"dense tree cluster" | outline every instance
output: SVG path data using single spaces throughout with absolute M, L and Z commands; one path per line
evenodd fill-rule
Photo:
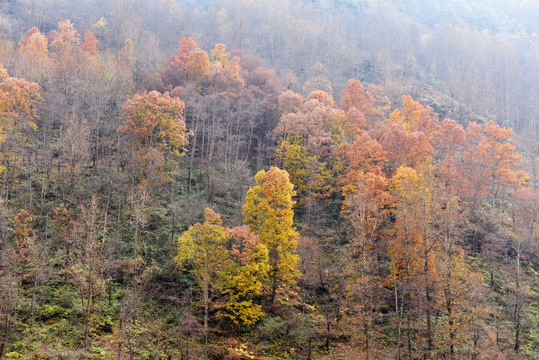
M 520 75 L 513 59 L 499 54 L 484 83 L 471 85 L 461 70 L 479 71 L 483 57 L 455 63 L 444 70 L 437 67 L 456 58 L 436 59 L 436 51 L 411 60 L 396 34 L 373 23 L 397 15 L 375 11 L 370 24 L 385 40 L 361 38 L 369 53 L 359 57 L 371 65 L 358 65 L 344 49 L 345 40 L 323 32 L 332 25 L 337 33 L 369 12 L 351 0 L 343 7 L 358 13 L 315 15 L 325 3 L 276 2 L 272 12 L 263 12 L 260 1 L 218 1 L 211 5 L 186 2 L 187 17 L 173 1 L 109 2 L 102 9 L 88 0 L 86 18 L 69 5 L 61 10 L 78 16 L 76 24 L 64 19 L 53 26 L 47 14 L 16 43 L 0 37 L 0 355 L 9 358 L 264 358 L 469 359 L 532 359 L 538 357 L 538 206 L 536 139 L 518 131 L 535 129 L 533 100 L 518 95 L 523 89 L 507 80 Z M 487 54 L 495 54 L 498 43 L 510 40 L 449 24 L 424 40 L 434 49 L 460 36 L 476 40 Z M 1 5 L 20 15 L 14 28 L 57 2 L 31 2 L 30 15 L 18 9 L 19 2 Z M 430 69 L 420 85 L 406 89 L 401 86 L 419 69 Z M 181 17 L 194 36 L 168 30 Z M 163 47 L 143 28 L 154 23 Z M 217 26 L 203 30 L 198 28 L 212 19 Z M 398 21 L 411 31 L 415 26 L 407 19 Z M 432 98 L 447 90 L 451 97 Z M 418 89 L 427 86 L 430 100 Z M 220 39 L 239 49 L 227 49 Z M 167 17 L 151 19 L 167 10 Z

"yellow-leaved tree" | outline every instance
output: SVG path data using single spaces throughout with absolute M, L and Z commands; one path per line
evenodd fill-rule
M 239 226 L 225 231 L 229 253 L 228 253 L 230 260 L 223 274 L 224 286 L 223 294 L 226 294 L 226 303 L 223 308 L 219 310 L 218 316 L 223 316 L 229 318 L 236 324 L 243 323 L 241 324 L 250 325 L 256 322 L 263 316 L 262 307 L 256 301 L 262 294 L 263 281 L 267 278 L 269 268 L 268 261 L 268 251 L 266 246 L 260 243 L 258 236 L 249 230 L 249 226 Z
M 287 172 L 276 167 L 272 167 L 268 172 L 262 170 L 255 175 L 256 185 L 248 191 L 246 203 L 243 207 L 245 224 L 249 225 L 250 229 L 259 236 L 260 243 L 267 247 L 269 258 L 269 277 L 271 289 L 271 299 L 273 305 L 276 300 L 276 291 L 283 284 L 294 284 L 297 277 L 301 275 L 297 267 L 299 257 L 296 253 L 298 239 L 299 235 L 293 225 L 293 208 L 294 202 L 292 198 L 295 193 Z
M 178 254 L 175 260 L 179 267 L 188 267 L 203 290 L 204 318 L 204 331 L 206 347 L 207 352 L 208 322 L 210 299 L 210 290 L 219 287 L 221 283 L 219 273 L 227 265 L 228 253 L 225 246 L 226 241 L 225 232 L 220 215 L 216 213 L 208 207 L 205 211 L 205 219 L 204 223 L 198 223 L 190 227 L 178 240 L 179 245 Z

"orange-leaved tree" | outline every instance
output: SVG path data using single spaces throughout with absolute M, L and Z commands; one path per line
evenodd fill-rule
M 27 31 L 24 38 L 19 42 L 19 49 L 23 50 L 27 56 L 41 56 L 45 55 L 48 51 L 48 42 L 46 37 L 41 33 L 37 27 L 33 27 Z
M 359 173 L 353 178 L 353 182 L 345 188 L 345 198 L 343 210 L 353 230 L 353 237 L 345 253 L 348 261 L 345 266 L 347 279 L 346 296 L 351 323 L 359 328 L 362 344 L 368 360 L 371 346 L 371 329 L 375 319 L 377 298 L 380 293 L 380 280 L 377 272 L 379 267 L 378 258 L 376 251 L 377 241 L 380 237 L 380 229 L 388 212 L 387 207 L 390 201 L 390 194 L 388 190 L 388 182 L 384 175 L 368 173 Z
M 438 114 L 434 113 L 430 107 L 424 107 L 409 96 L 403 96 L 403 107 L 392 112 L 386 122 L 388 123 L 381 130 L 380 142 L 383 146 L 384 150 L 388 152 L 388 161 L 386 166 L 388 175 L 393 175 L 397 169 L 401 166 L 416 168 L 420 167 L 430 162 L 434 151 L 433 146 L 439 139 L 441 127 L 438 118 Z
M 188 80 L 193 81 L 199 83 L 203 80 L 205 75 L 209 72 L 210 68 L 210 61 L 207 53 L 200 49 L 195 49 L 187 56 L 185 64 L 185 68 L 187 75 Z
M 390 257 L 390 273 L 386 279 L 386 285 L 393 289 L 394 300 L 397 323 L 397 358 L 401 358 L 402 324 L 403 317 L 406 316 L 406 331 L 408 347 L 408 357 L 412 358 L 414 346 L 412 345 L 413 333 L 411 317 L 417 314 L 416 310 L 421 299 L 419 295 L 424 284 L 422 280 L 424 261 L 422 261 L 423 249 L 423 223 L 424 219 L 422 206 L 424 201 L 423 175 L 408 167 L 399 167 L 392 179 L 393 207 L 392 212 L 394 219 L 393 225 L 389 232 L 391 239 L 387 244 L 388 253 Z
M 51 33 L 52 40 L 50 44 L 52 49 L 53 49 L 59 54 L 64 55 L 68 53 L 73 52 L 73 49 L 78 46 L 80 39 L 79 33 L 75 30 L 73 25 L 70 20 L 66 20 L 58 23 L 58 31 L 53 30 Z
M 464 251 L 457 245 L 462 219 L 462 215 L 458 197 L 449 186 L 442 185 L 437 187 L 433 193 L 435 215 L 432 217 L 436 235 L 440 240 L 436 250 L 436 271 L 439 281 L 437 300 L 439 304 L 438 310 L 445 315 L 441 319 L 437 333 L 436 356 L 452 359 L 459 358 L 464 355 L 459 353 L 459 348 L 463 348 L 471 342 L 468 334 L 481 311 L 481 307 L 475 306 L 474 302 L 479 298 L 483 277 L 473 271 L 467 262 Z
M 509 142 L 514 130 L 507 128 L 503 128 L 491 121 L 483 129 L 479 124 L 471 122 L 468 126 L 460 169 L 463 175 L 462 188 L 465 199 L 469 201 L 471 210 L 476 208 L 482 198 L 490 193 L 493 208 L 496 204 L 496 200 L 510 184 L 517 188 L 523 188 L 529 176 L 523 171 L 518 169 L 522 156 L 515 151 L 515 146 Z
M 38 118 L 36 105 L 42 98 L 38 92 L 40 87 L 35 83 L 27 81 L 23 79 L 8 77 L 7 73 L 4 68 L 0 65 L 0 170 L 2 173 L 2 193 L 5 198 L 9 195 L 13 183 L 27 146 L 31 145 L 33 135 L 37 129 L 37 125 L 34 120 Z
M 373 129 L 380 123 L 389 108 L 389 102 L 388 98 L 383 96 L 382 89 L 372 84 L 366 91 L 360 81 L 352 79 L 348 81 L 346 89 L 342 93 L 339 108 L 345 111 L 348 119 L 345 129 L 347 135 L 352 136 L 358 133 L 358 130 Z
M 146 179 L 156 181 L 160 179 L 171 179 L 168 173 L 177 167 L 179 158 L 183 156 L 189 137 L 193 134 L 187 129 L 183 119 L 184 103 L 178 98 L 172 97 L 167 93 L 163 94 L 153 91 L 148 93 L 138 94 L 124 104 L 122 111 L 126 119 L 117 131 L 126 137 L 126 147 L 131 156 L 130 166 L 139 180 Z
M 305 101 L 301 96 L 290 91 L 285 92 L 279 96 L 279 103 L 283 113 L 279 123 L 274 131 L 278 137 L 280 147 L 277 155 L 280 159 L 285 170 L 291 174 L 294 181 L 299 180 L 298 185 L 298 204 L 310 203 L 310 199 L 304 195 L 311 195 L 315 198 L 324 198 L 333 200 L 338 191 L 336 184 L 338 170 L 341 166 L 340 157 L 336 153 L 345 136 L 342 126 L 345 119 L 344 111 L 334 108 L 334 102 L 330 95 L 325 92 L 317 90 L 310 93 Z M 302 155 L 306 162 L 298 161 L 297 156 Z M 333 205 L 336 201 L 327 201 Z M 296 176 L 302 172 L 302 176 Z
M 99 53 L 99 50 L 97 49 L 98 41 L 91 30 L 88 30 L 84 38 L 85 42 L 81 45 L 81 49 L 86 53 L 93 55 Z
M 186 62 L 188 57 L 194 50 L 199 49 L 192 37 L 186 39 L 185 37 L 180 40 L 179 44 L 179 48 L 177 53 L 174 59 L 175 62 L 181 69 L 186 70 Z

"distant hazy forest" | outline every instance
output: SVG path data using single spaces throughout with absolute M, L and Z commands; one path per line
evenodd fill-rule
M 491 0 L 420 1 L 390 0 L 79 0 L 0 0 L 0 358 L 59 359 L 538 359 L 539 355 L 538 108 L 539 90 L 539 2 Z

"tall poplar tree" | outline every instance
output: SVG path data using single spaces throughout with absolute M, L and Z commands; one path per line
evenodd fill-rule
M 262 170 L 256 174 L 255 179 L 257 185 L 251 188 L 248 192 L 246 203 L 243 207 L 244 215 L 244 223 L 248 224 L 253 232 L 259 236 L 260 242 L 268 248 L 270 269 L 269 276 L 271 285 L 272 305 L 276 300 L 276 291 L 283 284 L 295 284 L 295 278 L 301 275 L 297 267 L 299 257 L 296 253 L 298 233 L 293 225 L 293 208 L 294 202 L 292 198 L 295 193 L 287 172 L 276 167 L 272 167 L 268 172 Z

